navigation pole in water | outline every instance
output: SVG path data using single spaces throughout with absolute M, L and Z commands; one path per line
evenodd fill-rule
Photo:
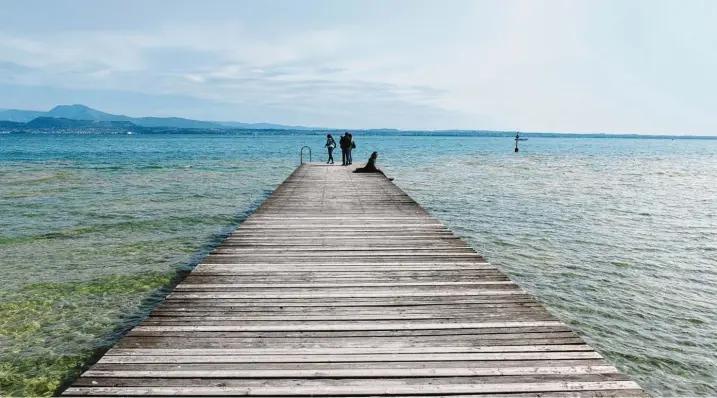
M 518 143 L 520 140 L 519 132 L 516 132 L 515 141 L 515 147 L 514 152 L 519 152 Z

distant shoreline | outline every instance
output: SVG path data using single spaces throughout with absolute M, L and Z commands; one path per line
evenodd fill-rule
M 212 129 L 145 127 L 120 128 L 107 126 L 89 127 L 54 127 L 30 128 L 20 123 L 16 126 L 9 127 L 0 122 L 0 134 L 90 134 L 137 135 L 229 135 L 246 136 L 269 135 L 273 136 L 288 135 L 323 135 L 329 133 L 341 133 L 345 130 L 301 130 L 279 129 Z M 515 132 L 501 131 L 467 131 L 459 130 L 423 131 L 383 130 L 350 130 L 357 134 L 369 136 L 414 136 L 447 137 L 494 138 L 515 138 Z M 528 138 L 601 138 L 624 139 L 695 140 L 717 140 L 717 136 L 677 135 L 614 134 L 608 133 L 562 133 L 520 132 L 521 137 Z
M 513 131 L 474 129 L 402 130 L 391 128 L 356 129 L 283 125 L 271 123 L 248 123 L 228 121 L 210 121 L 196 120 L 177 117 L 133 117 L 107 113 L 79 104 L 73 105 L 59 105 L 46 112 L 12 109 L 0 109 L 0 133 L 10 131 L 14 132 L 31 130 L 44 132 L 107 133 L 124 133 L 128 132 L 146 134 L 162 133 L 166 134 L 197 133 L 221 134 L 226 133 L 248 133 L 248 134 L 273 132 L 288 133 L 333 133 L 347 130 L 363 134 L 407 135 L 456 136 L 501 137 L 514 137 L 517 132 Z M 717 139 L 717 136 L 689 135 L 666 135 L 623 133 L 521 132 L 522 137 L 616 138 L 697 139 Z

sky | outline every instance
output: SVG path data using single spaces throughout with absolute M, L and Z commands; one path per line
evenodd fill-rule
M 717 135 L 717 1 L 711 0 L 303 0 L 201 0 L 0 0 L 0 108 L 47 110 L 56 105 L 81 103 L 106 112 L 137 116 L 176 116 L 205 120 L 259 122 L 352 129 L 365 128 L 503 130 L 558 132 Z

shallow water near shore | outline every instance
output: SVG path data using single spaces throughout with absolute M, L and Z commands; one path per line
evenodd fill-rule
M 355 163 L 363 163 L 374 149 L 379 152 L 379 165 L 411 196 L 583 336 L 596 349 L 656 396 L 717 396 L 717 183 L 717 141 L 601 138 L 533 138 L 521 143 L 521 152 L 513 154 L 511 138 L 374 135 L 356 134 Z M 47 395 L 76 374 L 92 353 L 116 343 L 120 332 L 142 320 L 178 272 L 189 270 L 243 219 L 298 165 L 300 146 L 311 145 L 314 159 L 325 159 L 322 136 L 306 134 L 264 135 L 260 133 L 141 135 L 18 134 L 0 135 L 0 255 L 0 395 Z

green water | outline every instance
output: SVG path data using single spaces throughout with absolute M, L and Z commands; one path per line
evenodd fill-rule
M 11 147 L 4 146 L 0 166 L 0 206 L 3 216 L 0 222 L 0 250 L 2 261 L 0 295 L 0 395 L 51 395 L 66 379 L 75 377 L 94 352 L 111 347 L 122 331 L 140 321 L 162 296 L 162 291 L 179 272 L 189 269 L 243 219 L 294 167 L 295 159 L 262 159 L 281 148 L 274 146 L 265 151 L 257 140 L 226 139 L 218 149 L 201 138 L 151 137 L 120 141 L 118 136 L 42 135 L 11 136 Z
M 0 385 L 8 394 L 28 396 L 46 395 L 55 391 L 63 380 L 74 376 L 96 349 L 104 347 L 108 339 L 114 339 L 122 329 L 121 325 L 135 323 L 142 319 L 139 315 L 144 300 L 156 293 L 159 288 L 169 283 L 173 275 L 169 272 L 136 276 L 107 276 L 84 282 L 67 283 L 51 282 L 29 284 L 15 294 L 3 293 L 0 304 L 0 313 L 4 314 L 0 322 L 0 344 L 12 347 L 3 351 L 3 361 L 0 365 Z

